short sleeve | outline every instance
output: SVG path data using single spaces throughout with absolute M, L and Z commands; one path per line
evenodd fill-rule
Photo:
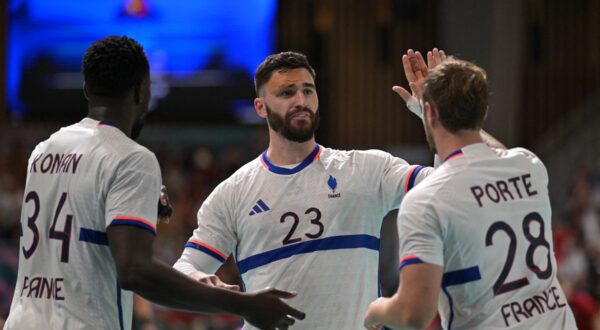
M 535 175 L 537 179 L 544 183 L 543 186 L 547 189 L 549 179 L 548 178 L 548 174 L 547 169 L 539 157 L 529 150 L 524 148 L 519 147 L 517 148 L 511 148 L 506 151 L 513 154 L 518 154 L 522 157 L 526 159 L 526 161 L 531 164 L 531 168 L 535 169 L 534 175 Z
M 410 165 L 404 160 L 385 152 L 371 150 L 369 152 L 373 160 L 377 164 L 371 164 L 368 168 L 373 174 L 377 174 L 378 178 L 373 178 L 375 182 L 379 182 L 379 190 L 386 212 L 399 207 L 402 200 L 407 192 L 420 182 L 432 172 L 433 168 L 417 165 Z
M 410 264 L 421 263 L 428 263 L 443 266 L 444 262 L 442 229 L 438 217 L 433 209 L 431 200 L 420 191 L 415 191 L 407 196 L 401 206 L 398 216 L 397 224 L 398 228 L 399 244 L 400 268 Z
M 233 189 L 226 180 L 218 186 L 209 196 L 204 202 L 200 208 L 197 216 L 198 226 L 194 231 L 192 237 L 187 241 L 181 260 L 193 265 L 195 269 L 199 270 L 205 273 L 214 273 L 226 260 L 228 256 L 232 253 L 237 242 L 237 236 L 234 229 L 234 220 L 230 214 L 230 210 L 233 206 L 231 203 Z
M 146 150 L 142 150 L 131 154 L 124 158 L 118 165 L 116 169 L 116 173 L 109 187 L 106 202 L 105 225 L 110 226 L 125 225 L 136 226 L 156 234 L 157 212 L 157 206 L 160 195 L 160 190 L 162 183 L 160 168 L 156 157 L 150 152 Z

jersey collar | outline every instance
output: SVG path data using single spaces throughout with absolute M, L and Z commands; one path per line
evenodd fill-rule
M 463 152 L 462 149 L 459 149 L 455 151 L 448 155 L 444 161 L 445 162 L 451 159 L 457 158 L 458 157 L 463 156 Z
M 298 173 L 309 165 L 320 156 L 322 149 L 321 145 L 315 144 L 315 147 L 311 153 L 299 164 L 295 167 L 290 169 L 291 168 L 280 167 L 271 163 L 267 156 L 267 151 L 265 150 L 260 157 L 261 162 L 266 169 L 274 173 L 284 175 L 288 175 Z

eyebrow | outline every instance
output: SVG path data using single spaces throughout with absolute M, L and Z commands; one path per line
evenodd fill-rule
M 276 90 L 282 90 L 288 88 L 292 88 L 296 87 L 296 85 L 292 83 L 281 87 Z M 303 82 L 302 87 L 307 87 L 311 88 L 316 89 L 316 85 L 312 83 L 304 83 Z

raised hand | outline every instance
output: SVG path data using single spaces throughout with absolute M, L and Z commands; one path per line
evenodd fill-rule
M 441 63 L 446 58 L 445 51 L 435 48 L 427 53 L 427 64 L 420 52 L 409 49 L 405 55 L 403 55 L 402 60 L 404 70 L 411 92 L 398 85 L 392 87 L 393 91 L 400 95 L 406 103 L 408 108 L 414 113 L 421 118 L 422 116 L 422 111 L 419 104 L 419 100 L 422 96 L 422 87 L 429 70 Z
M 250 294 L 253 308 L 242 315 L 247 322 L 260 329 L 271 330 L 286 330 L 295 323 L 296 319 L 301 320 L 305 318 L 305 313 L 295 309 L 284 302 L 280 299 L 289 299 L 295 297 L 297 293 L 288 292 L 275 289 L 266 289 L 255 293 Z

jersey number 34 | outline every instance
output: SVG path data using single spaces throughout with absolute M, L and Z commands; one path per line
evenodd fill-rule
M 55 227 L 67 198 L 67 193 L 63 192 L 59 200 L 48 235 L 49 239 L 55 239 L 61 241 L 62 245 L 61 246 L 60 261 L 67 264 L 69 257 L 69 248 L 73 215 L 66 215 L 64 227 L 62 231 L 57 231 Z M 25 257 L 27 260 L 34 254 L 39 244 L 40 236 L 40 232 L 36 222 L 38 218 L 40 210 L 40 199 L 36 191 L 30 191 L 26 196 L 25 203 L 33 202 L 34 209 L 33 214 L 27 219 L 27 227 L 32 231 L 34 236 L 31 245 L 26 249 L 23 245 L 22 250 Z

